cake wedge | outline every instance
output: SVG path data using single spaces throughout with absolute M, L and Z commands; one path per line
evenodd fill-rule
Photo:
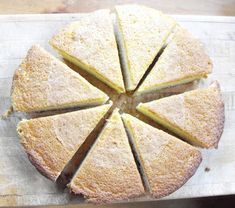
M 115 7 L 117 17 L 118 33 L 118 40 L 121 51 L 121 56 L 123 64 L 124 74 L 126 89 L 129 91 L 133 91 L 137 86 L 143 76 L 165 43 L 168 37 L 176 24 L 175 20 L 159 11 L 154 9 L 139 5 L 132 4 L 134 5 L 120 5 Z
M 224 102 L 223 102 L 220 88 L 219 84 L 216 80 L 208 87 L 194 90 L 180 94 L 167 97 L 157 100 L 146 103 L 141 103 L 137 106 L 137 110 L 144 114 L 163 126 L 167 128 L 190 143 L 203 148 L 217 148 L 221 135 L 223 131 L 224 123 Z
M 84 14 L 76 19 L 76 21 L 63 28 L 56 34 L 53 37 L 50 41 L 50 43 L 64 58 L 78 66 L 82 69 L 93 75 L 100 80 L 118 92 L 121 93 L 125 92 L 124 84 L 120 65 L 116 41 L 115 38 L 111 15 L 109 9 L 103 9 L 90 13 Z
M 77 171 L 69 185 L 70 190 L 76 194 L 82 194 L 89 201 L 97 203 L 105 203 L 120 200 L 125 200 L 142 195 L 144 192 L 144 188 L 134 159 L 122 121 L 117 109 L 115 109 L 106 124 L 93 146 Z
M 45 117 L 38 118 L 27 120 L 23 120 L 18 124 L 17 129 L 20 139 L 20 141 L 33 165 L 45 176 L 50 179 L 54 181 L 58 178 L 60 174 L 63 170 L 66 165 L 71 159 L 76 152 L 82 145 L 85 141 L 88 136 L 108 111 L 112 104 L 112 103 L 100 106 L 83 110 L 76 111 L 68 113 Z
M 18 69 L 16 71 L 13 78 L 11 98 L 14 111 L 28 112 L 41 111 L 74 107 L 91 106 L 104 104 L 109 98 L 107 95 L 97 88 L 92 85 L 81 76 L 55 57 L 48 53 L 48 52 L 38 45 L 33 45 L 29 50 L 25 58 Z
M 143 171 L 143 175 L 145 178 L 145 182 L 148 188 L 151 195 L 155 198 L 159 198 L 170 194 L 180 188 L 195 172 L 200 164 L 202 159 L 200 151 L 194 147 L 180 140 L 175 137 L 170 135 L 165 132 L 155 128 L 128 114 L 122 114 L 122 118 L 124 122 L 126 128 L 133 145 Z
M 193 81 L 202 78 L 206 78 L 208 74 L 212 72 L 213 65 L 210 58 L 206 52 L 204 47 L 202 43 L 197 39 L 189 32 L 187 30 L 177 26 L 177 29 L 172 39 L 168 44 L 164 50 L 160 57 L 144 81 L 140 86 L 136 93 L 136 94 L 140 94 L 152 91 L 185 83 Z

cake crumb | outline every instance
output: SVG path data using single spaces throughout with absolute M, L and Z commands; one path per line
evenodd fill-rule
M 205 172 L 209 172 L 210 170 L 209 166 L 208 168 L 207 166 L 204 170 Z
M 3 114 L 1 115 L 1 119 L 5 120 L 6 119 L 11 115 L 14 111 L 12 106 L 10 106 L 8 110 Z

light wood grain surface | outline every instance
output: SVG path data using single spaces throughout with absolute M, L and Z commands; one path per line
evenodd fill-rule
M 211 81 L 216 79 L 220 82 L 226 109 L 226 119 L 224 131 L 218 150 L 203 150 L 203 161 L 195 175 L 180 189 L 164 199 L 196 197 L 235 194 L 235 142 L 234 138 L 235 134 L 235 52 L 235 17 L 214 17 L 192 16 L 175 16 L 181 25 L 187 28 L 204 42 L 207 50 L 214 62 L 214 72 L 208 79 L 200 81 L 199 85 L 204 86 L 208 85 Z M 15 128 L 17 123 L 22 117 L 16 113 L 15 115 L 6 120 L 0 120 L 0 205 L 32 205 L 55 204 L 80 203 L 82 201 L 80 197 L 71 196 L 65 188 L 65 191 L 44 177 L 31 165 L 19 143 Z M 29 48 L 34 43 L 39 43 L 49 51 L 56 55 L 56 53 L 48 46 L 48 41 L 58 28 L 67 23 L 76 19 L 78 14 L 54 14 L 50 15 L 14 15 L 0 16 L 0 110 L 0 114 L 4 112 L 10 104 L 10 93 L 12 77 L 14 72 Z
M 147 5 L 152 7 L 163 11 L 167 13 L 176 14 L 191 14 L 210 15 L 218 15 L 235 16 L 235 0 L 39 0 L 0 0 L 0 14 L 33 13 L 56 13 L 79 12 L 87 12 L 102 8 L 111 7 L 116 4 L 138 3 Z

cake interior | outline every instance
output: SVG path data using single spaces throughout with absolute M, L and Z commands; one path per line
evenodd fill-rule
M 125 87 L 127 91 L 132 91 L 136 90 L 137 86 L 140 84 L 141 80 L 139 82 L 136 87 L 133 83 L 134 78 L 134 76 L 133 72 L 130 69 L 130 63 L 128 59 L 128 51 L 126 45 L 127 45 L 125 40 L 124 37 L 123 32 L 121 27 L 121 23 L 117 13 L 117 10 L 115 13 L 115 17 L 113 18 L 113 22 L 116 39 L 119 51 L 120 57 L 120 62 L 122 66 L 123 75 L 125 84 Z M 161 45 L 156 49 L 156 53 L 152 61 L 152 63 L 166 43 L 168 39 L 173 32 L 175 25 L 174 26 L 165 37 L 163 40 Z M 152 64 L 151 62 L 147 67 L 146 70 L 142 77 L 146 76 L 146 73 L 149 73 L 150 70 L 149 69 L 153 67 Z
M 124 116 L 125 118 L 125 114 L 122 114 L 122 118 L 125 128 L 129 141 L 134 157 L 140 174 L 141 176 L 142 181 L 146 191 L 149 192 L 150 192 L 150 187 L 146 174 L 147 170 L 143 167 L 145 167 L 143 164 L 143 159 L 140 153 L 134 138 L 132 137 L 133 133 L 132 127 L 129 122 L 128 119 L 123 119 Z
M 206 147 L 207 145 L 197 139 L 187 132 L 175 125 L 170 122 L 166 119 L 162 117 L 156 113 L 142 106 L 141 103 L 137 106 L 137 110 L 144 114 L 145 115 L 149 117 L 161 125 L 165 127 L 172 132 L 176 134 L 182 138 L 188 141 L 190 144 L 201 147 Z
M 85 70 L 91 74 L 96 77 L 100 80 L 116 90 L 120 93 L 122 93 L 124 92 L 122 88 L 119 86 L 118 86 L 102 75 L 94 68 L 81 62 L 80 60 L 70 55 L 64 51 L 61 50 L 54 45 L 53 44 L 53 48 L 54 48 L 58 51 L 61 56 L 72 63 L 73 63 L 79 67 Z
M 140 84 L 139 91 L 138 89 L 135 93 L 135 95 L 139 95 L 144 93 L 148 93 L 152 92 L 156 90 L 161 90 L 161 89 L 175 86 L 188 83 L 193 81 L 198 80 L 202 78 L 206 78 L 207 76 L 207 74 L 205 73 L 200 73 L 202 74 L 191 75 L 193 76 L 188 76 L 182 79 L 177 79 L 174 81 L 166 82 L 162 84 L 158 84 L 151 86 L 147 88 L 141 88 L 141 86 Z

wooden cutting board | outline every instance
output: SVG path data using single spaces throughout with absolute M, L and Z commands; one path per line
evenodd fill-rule
M 175 16 L 182 26 L 187 28 L 204 42 L 207 50 L 214 62 L 214 70 L 207 80 L 202 80 L 199 85 L 207 85 L 213 80 L 217 80 L 221 83 L 223 97 L 225 102 L 225 125 L 223 134 L 217 150 L 202 150 L 203 156 L 203 161 L 195 175 L 180 189 L 164 199 L 197 197 L 208 196 L 235 194 L 235 17 L 184 16 Z M 16 114 L 5 120 L 0 120 L 0 205 L 37 205 L 82 203 L 82 198 L 71 196 L 67 190 L 63 190 L 40 174 L 28 160 L 26 155 L 20 145 L 16 132 L 16 124 L 21 118 Z M 55 32 L 63 25 L 78 18 L 79 14 L 51 14 L 47 15 L 12 15 L 0 16 L 0 115 L 10 106 L 10 92 L 13 73 L 32 44 L 38 43 L 54 54 L 57 55 L 49 46 L 48 41 Z

